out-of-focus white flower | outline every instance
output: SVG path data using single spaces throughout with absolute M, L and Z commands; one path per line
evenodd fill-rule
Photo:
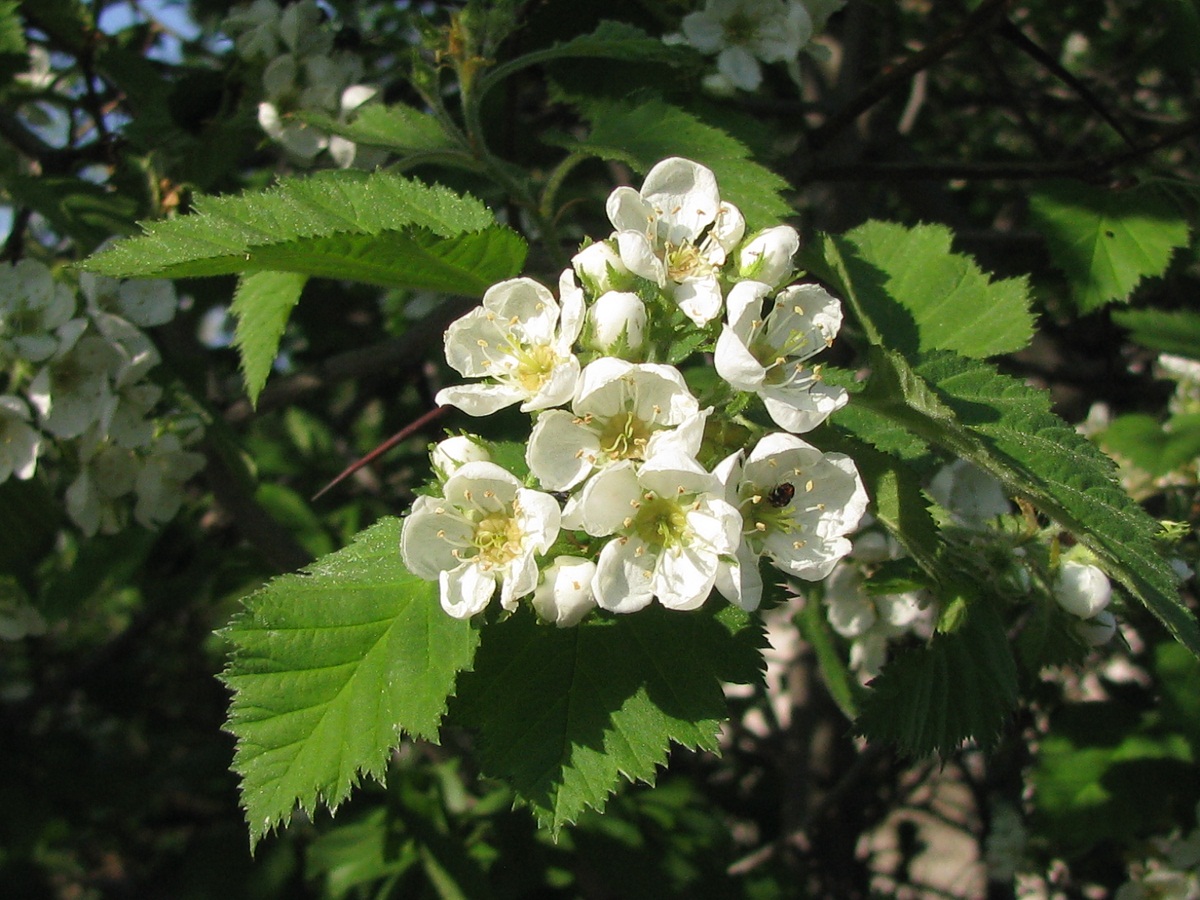
M 640 192 L 628 187 L 618 187 L 607 200 L 607 213 L 615 229 L 619 257 L 628 270 L 664 288 L 692 321 L 701 326 L 721 314 L 722 294 L 718 273 L 730 250 L 741 240 L 745 226 L 744 218 L 734 205 L 721 201 L 715 175 L 703 165 L 681 158 L 668 158 L 655 165 L 647 174 Z
M 1114 900 L 1200 900 L 1200 884 L 1195 873 L 1184 872 L 1163 868 L 1155 868 L 1142 875 L 1134 878 L 1119 887 L 1114 895 Z
M 1115 618 L 1110 610 L 1102 610 L 1090 618 L 1080 620 L 1074 623 L 1074 629 L 1084 643 L 1090 646 L 1098 646 L 1108 643 L 1116 633 L 1117 625 Z
M 76 310 L 76 298 L 66 286 L 57 282 L 47 267 L 33 259 L 23 259 L 13 264 L 0 264 L 0 359 L 23 359 L 35 362 L 45 361 L 61 349 L 63 341 L 57 330 L 67 325 Z
M 542 581 L 535 590 L 531 602 L 540 617 L 561 627 L 572 627 L 580 622 L 596 605 L 592 584 L 597 565 L 593 561 L 573 556 L 558 556 L 544 572 Z
M 90 536 L 97 533 L 114 534 L 125 526 L 128 516 L 128 506 L 120 500 L 133 490 L 137 480 L 140 461 L 135 451 L 100 441 L 84 440 L 79 447 L 80 471 L 65 493 L 67 513 L 84 534 Z
M 1112 590 L 1110 580 L 1101 569 L 1094 565 L 1068 560 L 1061 565 L 1054 586 L 1054 596 L 1059 605 L 1068 612 L 1082 619 L 1090 619 L 1110 604 Z
M 465 378 L 490 378 L 490 382 L 445 388 L 436 395 L 437 403 L 456 406 L 471 415 L 483 417 L 520 401 L 522 411 L 540 410 L 566 403 L 574 395 L 581 367 L 571 348 L 584 323 L 583 292 L 575 285 L 573 272 L 567 269 L 560 280 L 561 308 L 547 288 L 528 278 L 511 279 L 492 286 L 485 294 L 481 305 L 450 325 L 445 336 L 446 361 Z
M 608 291 L 597 298 L 587 312 L 585 339 L 586 345 L 607 355 L 614 356 L 620 355 L 617 351 L 622 349 L 632 353 L 637 351 L 644 345 L 647 316 L 645 305 L 636 294 L 629 292 Z
M 758 565 L 759 556 L 766 555 L 777 568 L 808 581 L 822 580 L 853 547 L 846 535 L 858 527 L 866 508 L 868 497 L 852 459 L 839 453 L 825 454 L 795 436 L 776 433 L 763 437 L 742 463 L 740 451 L 720 463 L 714 472 L 726 487 L 726 499 L 740 510 L 744 534 L 734 562 L 722 562 L 715 585 L 725 598 L 748 610 L 756 609 L 761 601 L 762 583 Z
M 16 591 L 10 589 L 0 579 L 0 640 L 17 641 L 29 636 L 43 635 L 47 629 L 47 623 L 39 611 L 35 608 Z
M 463 465 L 469 462 L 491 461 L 490 453 L 477 437 L 470 435 L 456 435 L 444 439 L 432 447 L 430 453 L 432 467 L 440 480 L 444 481 L 452 475 Z
M 27 480 L 33 476 L 41 449 L 42 437 L 39 431 L 29 424 L 31 416 L 29 409 L 21 398 L 11 395 L 0 395 L 0 484 L 14 474 L 19 480 Z
M 624 291 L 633 285 L 633 275 L 622 261 L 620 256 L 609 241 L 601 241 L 589 245 L 577 253 L 570 261 L 581 283 L 593 296 L 597 297 L 609 291 Z
M 683 33 L 689 44 L 704 54 L 717 56 L 718 73 L 735 87 L 750 91 L 757 89 L 763 80 L 760 62 L 785 62 L 795 60 L 812 35 L 813 23 L 805 6 L 796 0 L 708 0 L 703 9 L 685 16 L 681 24 Z
M 186 450 L 176 435 L 168 434 L 161 437 L 143 458 L 133 487 L 137 497 L 134 509 L 134 518 L 146 528 L 154 528 L 173 519 L 182 504 L 184 484 L 204 467 L 205 461 L 201 454 Z
M 631 460 L 621 461 L 597 473 L 581 488 L 576 525 L 596 537 L 615 535 L 600 551 L 593 587 L 599 606 L 617 613 L 631 613 L 647 606 L 656 597 L 666 607 L 679 610 L 695 609 L 704 603 L 713 588 L 721 557 L 735 554 L 741 535 L 741 518 L 736 509 L 722 498 L 723 487 L 692 458 L 676 453 L 662 453 L 636 468 Z
M 763 301 L 772 289 L 768 284 L 745 280 L 732 287 L 727 298 L 727 320 L 715 346 L 714 360 L 717 373 L 737 389 L 759 394 L 773 420 L 785 430 L 797 433 L 809 432 L 848 401 L 846 390 L 823 383 L 819 366 L 807 367 L 807 360 L 830 345 L 840 328 L 842 317 L 840 302 L 816 284 L 793 285 L 779 292 L 767 314 L 763 315 Z
M 841 635 L 852 640 L 850 664 L 865 680 L 877 676 L 886 662 L 888 642 L 906 634 L 919 632 L 928 626 L 930 617 L 927 599 L 920 590 L 887 595 L 869 594 L 865 588 L 863 571 L 854 562 L 842 562 L 835 567 L 825 583 L 825 601 L 828 621 L 833 629 Z
M 173 282 L 161 279 L 144 279 L 120 281 L 86 272 L 80 275 L 80 289 L 86 301 L 88 312 L 94 315 L 98 313 L 117 314 L 137 326 L 152 327 L 166 323 L 174 317 L 178 306 L 178 301 Z
M 516 477 L 490 461 L 467 462 L 445 481 L 443 497 L 420 496 L 402 527 L 401 551 L 404 564 L 418 577 L 439 582 L 441 604 L 447 613 L 457 618 L 469 618 L 485 609 L 499 585 L 502 608 L 515 611 L 518 599 L 534 591 L 538 580 L 537 555 L 545 554 L 557 537 L 560 527 L 560 511 L 557 501 L 548 494 L 523 488 Z
M 929 493 L 937 503 L 950 512 L 952 518 L 960 524 L 974 526 L 986 523 L 998 516 L 1010 514 L 1012 509 L 1002 485 L 994 476 L 964 459 L 958 459 L 944 466 L 936 473 L 929 486 Z
M 1169 411 L 1174 415 L 1184 415 L 1200 412 L 1200 361 L 1170 354 L 1160 354 L 1157 363 L 1158 374 L 1177 382 L 1176 389 L 1168 405 Z
M 738 251 L 738 277 L 743 280 L 754 281 L 780 287 L 793 273 L 793 258 L 799 247 L 799 235 L 793 227 L 780 225 L 757 233 Z
M 117 398 L 112 389 L 112 374 L 121 366 L 122 356 L 117 347 L 100 335 L 90 334 L 77 341 L 71 348 L 48 361 L 31 382 L 27 390 L 30 401 L 38 411 L 42 427 L 58 438 L 66 439 L 78 437 L 98 422 L 106 431 L 117 405 Z
M 622 460 L 647 460 L 667 451 L 693 457 L 699 450 L 708 410 L 702 411 L 676 368 L 656 364 L 636 364 L 605 356 L 590 363 L 582 372 L 571 410 L 548 410 L 540 415 L 530 437 L 526 456 L 531 471 L 547 490 L 567 490 L 577 485 L 593 471 Z

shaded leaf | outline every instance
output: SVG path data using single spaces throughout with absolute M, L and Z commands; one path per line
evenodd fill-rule
M 1157 477 L 1166 475 L 1176 469 L 1200 457 L 1200 414 L 1179 415 L 1171 418 L 1165 425 L 1153 417 L 1142 414 L 1131 414 L 1116 417 L 1099 437 L 1100 444 L 1109 452 L 1128 460 L 1138 467 Z
M 1188 310 L 1164 311 L 1147 310 L 1123 310 L 1114 312 L 1112 318 L 1115 323 L 1131 330 L 1130 338 L 1142 345 L 1164 352 L 1200 360 L 1200 314 Z
M 331 133 L 339 135 L 360 144 L 385 148 L 400 154 L 420 153 L 460 149 L 433 116 L 404 104 L 384 104 L 370 103 L 361 107 L 349 122 L 339 122 L 326 116 L 303 112 L 297 115 L 302 120 Z
M 279 577 L 245 600 L 245 609 L 223 633 L 234 649 L 222 679 L 234 692 L 227 727 L 238 738 L 233 768 L 241 777 L 241 796 L 253 844 L 290 818 L 295 807 L 312 814 L 321 802 L 335 810 L 363 775 L 383 779 L 389 754 L 404 733 L 433 740 L 458 672 L 470 665 L 478 637 L 469 623 L 446 616 L 439 605 L 437 584 L 418 579 L 403 569 L 398 551 L 400 520 L 386 519 L 359 534 L 353 544 L 312 564 L 300 573 Z
M 748 682 L 758 678 L 760 633 L 740 610 L 728 606 L 714 616 L 705 610 L 682 614 L 654 605 L 633 615 L 589 619 L 577 628 L 559 629 L 537 623 L 533 616 L 519 614 L 486 630 L 472 673 L 463 678 L 451 713 L 455 721 L 480 731 L 479 753 L 485 773 L 505 779 L 532 809 L 542 825 L 556 832 L 589 807 L 601 809 L 622 778 L 652 782 L 673 741 L 687 748 L 715 750 L 717 731 L 726 713 L 721 681 Z
M 1188 226 L 1180 210 L 1158 185 L 1148 184 L 1124 190 L 1101 189 L 1076 182 L 1052 182 L 1039 188 L 1031 198 L 1030 213 L 1036 228 L 1045 236 L 1053 263 L 1066 274 L 1076 303 L 1081 312 L 1090 312 L 1114 301 L 1125 301 L 1143 278 L 1163 275 L 1174 250 L 1188 243 Z

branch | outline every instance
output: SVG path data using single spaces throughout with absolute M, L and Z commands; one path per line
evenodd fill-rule
M 882 74 L 864 87 L 860 93 L 828 118 L 825 123 L 808 134 L 809 147 L 815 151 L 827 145 L 837 133 L 854 122 L 859 116 L 906 82 L 918 72 L 933 64 L 973 35 L 992 27 L 993 21 L 1004 12 L 1010 0 L 984 0 L 960 25 L 947 31 L 926 48 Z

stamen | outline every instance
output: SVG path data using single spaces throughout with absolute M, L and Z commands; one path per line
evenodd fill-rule
M 767 530 L 767 526 L 762 522 L 755 522 L 755 529 L 760 532 L 764 532 Z

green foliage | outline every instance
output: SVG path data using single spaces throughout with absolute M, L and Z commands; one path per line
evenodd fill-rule
M 461 149 L 434 116 L 404 104 L 385 105 L 370 103 L 360 108 L 348 123 L 340 123 L 328 117 L 308 113 L 299 117 L 303 120 L 332 133 L 340 135 L 359 144 L 385 148 L 399 154 L 433 153 Z
M 984 747 L 993 747 L 1018 700 L 1017 672 L 1004 624 L 991 603 L 984 597 L 968 602 L 965 615 L 955 631 L 936 634 L 925 648 L 907 651 L 891 662 L 873 683 L 861 706 L 862 711 L 855 723 L 856 732 L 873 740 L 894 742 L 904 751 L 916 757 L 934 751 L 944 754 L 955 750 L 962 741 L 973 738 Z
M 478 637 L 470 624 L 447 616 L 437 603 L 437 585 L 414 578 L 403 569 L 398 554 L 399 520 L 386 519 L 360 534 L 354 543 L 295 574 L 278 578 L 245 600 L 245 611 L 223 632 L 234 648 L 222 680 L 234 691 L 228 727 L 238 740 L 233 769 L 240 775 L 242 798 L 253 845 L 277 826 L 288 822 L 295 806 L 312 814 L 321 802 L 335 810 L 363 775 L 382 779 L 390 752 L 403 734 L 433 739 L 459 671 L 470 665 Z
M 622 778 L 653 782 L 658 767 L 665 764 L 671 741 L 689 748 L 716 750 L 716 733 L 726 712 L 720 681 L 747 683 L 759 678 L 761 632 L 737 608 L 727 607 L 714 616 L 707 609 L 683 614 L 653 605 L 635 615 L 590 620 L 575 628 L 559 630 L 537 623 L 530 615 L 518 615 L 486 629 L 472 672 L 461 679 L 451 718 L 480 731 L 479 754 L 485 773 L 506 780 L 543 825 L 556 833 L 589 807 L 601 809 Z
M 1035 225 L 1045 236 L 1054 264 L 1066 274 L 1079 311 L 1090 312 L 1115 301 L 1126 301 L 1141 279 L 1163 275 L 1174 250 L 1188 243 L 1188 225 L 1179 208 L 1159 185 L 1149 184 L 1119 191 L 1096 188 L 1074 182 L 1057 182 L 1043 186 L 1031 197 L 1031 214 Z
M 1143 414 L 1129 414 L 1115 418 L 1098 438 L 1108 452 L 1123 458 L 1156 477 L 1162 477 L 1200 457 L 1200 414 L 1191 414 L 1172 417 L 1165 425 L 1153 417 Z
M 981 358 L 1022 349 L 1031 338 L 1033 321 L 1029 309 L 1028 289 L 1025 278 L 990 281 L 971 258 L 951 252 L 952 232 L 943 226 L 922 225 L 910 229 L 895 223 L 872 221 L 839 237 L 828 236 L 803 256 L 803 263 L 817 274 L 852 290 L 855 302 L 887 346 L 909 356 L 933 350 L 948 350 L 970 357 Z
M 750 230 L 776 223 L 791 213 L 791 207 L 780 195 L 789 189 L 787 182 L 769 169 L 751 159 L 749 149 L 739 141 L 687 111 L 659 100 L 637 103 L 586 101 L 580 103 L 582 113 L 592 126 L 588 137 L 580 141 L 561 142 L 570 150 L 626 163 L 637 172 L 644 173 L 661 160 L 670 156 L 682 156 L 704 164 L 716 174 L 723 199 L 737 205 L 745 217 Z
M 0 5 L 0 80 L 6 80 L 24 68 L 27 63 L 25 35 L 18 14 L 19 0 L 4 0 Z
M 144 225 L 145 235 L 123 241 L 81 264 L 87 270 L 118 277 L 183 277 L 254 272 L 267 270 L 466 295 L 480 295 L 490 284 L 516 274 L 524 260 L 525 244 L 514 232 L 495 224 L 489 211 L 474 199 L 388 173 L 320 172 L 308 178 L 286 180 L 270 190 L 240 196 L 197 200 L 195 214 Z
M 1115 323 L 1129 329 L 1133 340 L 1145 346 L 1165 352 L 1200 359 L 1200 314 L 1188 310 L 1168 311 L 1149 309 L 1116 311 L 1112 318 Z
M 261 271 L 241 276 L 230 310 L 238 321 L 233 342 L 240 355 L 244 381 L 251 402 L 255 404 L 264 385 L 278 350 L 278 346 L 291 312 L 298 300 L 309 277 L 303 274 L 288 272 Z
M 134 231 L 138 205 L 134 199 L 79 179 L 46 175 L 30 177 L 13 174 L 4 185 L 13 200 L 39 212 L 59 234 L 74 236 L 88 251 L 115 235 L 125 235 Z

